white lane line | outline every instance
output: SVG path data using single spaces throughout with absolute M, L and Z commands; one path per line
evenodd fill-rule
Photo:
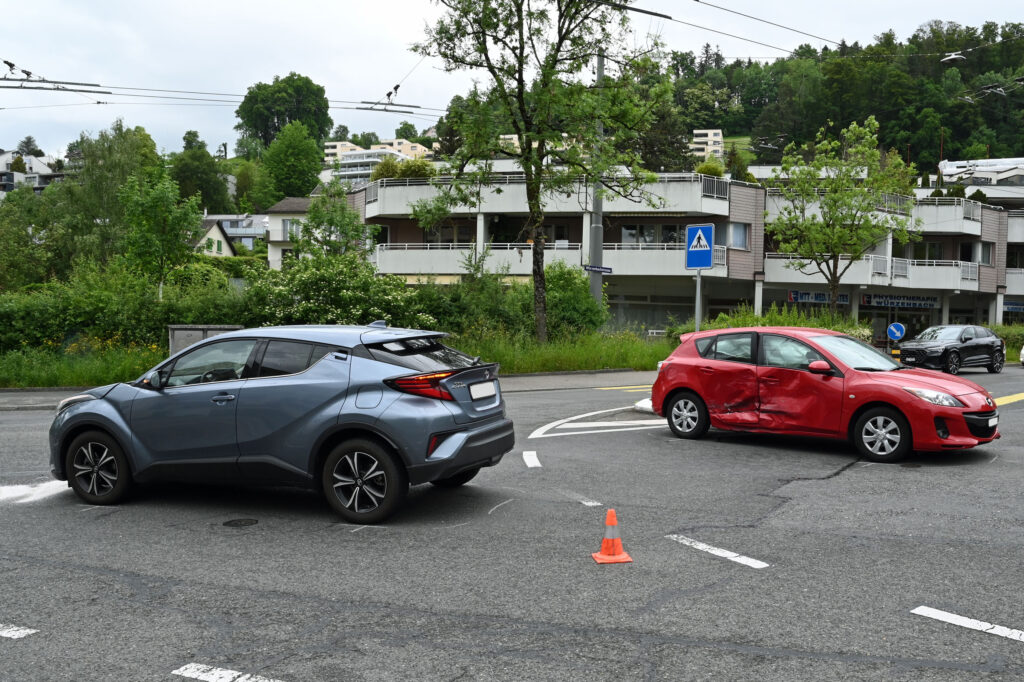
M 525 463 L 527 467 L 536 468 L 542 466 L 538 459 L 536 451 L 524 451 L 522 456 Z
M 759 569 L 768 567 L 769 564 L 752 558 L 741 555 L 731 551 L 715 547 L 682 535 L 668 535 L 664 537 L 694 548 L 750 567 Z
M 491 509 L 488 513 L 488 515 L 492 514 L 495 511 L 502 506 L 511 502 L 515 499 L 513 498 L 512 498 L 500 503 Z
M 561 493 L 574 500 L 588 507 L 593 507 L 604 506 L 602 503 L 592 500 L 572 491 L 564 490 L 560 490 Z
M 963 627 L 980 631 L 1018 641 L 1024 642 L 1024 631 L 1005 627 L 973 619 L 922 605 L 912 610 L 911 613 L 945 622 Z
M 67 482 L 55 480 L 35 485 L 12 485 L 0 486 L 0 501 L 10 501 L 21 503 L 37 501 L 60 493 L 68 489 Z
M 584 428 L 613 427 L 626 426 L 665 426 L 667 421 L 660 419 L 653 420 L 651 419 L 644 419 L 642 420 L 631 420 L 598 422 L 588 422 L 568 423 L 558 426 L 559 429 Z
M 666 423 L 662 421 L 655 423 L 651 421 L 645 421 L 646 425 L 620 428 L 610 428 L 595 430 L 569 431 L 561 433 L 551 433 L 552 430 L 557 429 L 566 424 L 597 415 L 630 410 L 635 409 L 631 406 L 607 409 L 574 416 L 555 421 L 540 427 L 530 434 L 527 439 L 563 436 L 608 433 L 623 431 L 631 431 L 666 427 Z M 584 423 L 576 427 L 565 427 L 568 428 L 591 428 L 591 424 Z
M 38 630 L 7 624 L 0 624 L 0 637 L 11 639 L 19 639 L 38 632 Z
M 190 663 L 172 672 L 171 674 L 206 682 L 282 682 L 279 680 L 275 680 L 257 675 L 244 674 L 242 672 L 195 663 Z

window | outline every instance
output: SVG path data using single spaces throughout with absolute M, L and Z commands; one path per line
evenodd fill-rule
M 720 360 L 749 363 L 753 364 L 753 333 L 741 333 L 739 334 L 724 334 L 717 337 L 714 352 L 714 360 Z
M 206 245 L 205 247 L 207 251 L 212 251 L 213 249 L 213 239 L 211 238 L 207 238 L 206 241 Z
M 981 251 L 980 264 L 992 265 L 992 259 L 993 243 L 989 242 L 982 242 L 981 247 Z
M 430 372 L 469 367 L 477 363 L 480 358 L 475 358 L 442 344 L 435 338 L 412 338 L 367 346 L 370 355 L 376 360 L 396 365 L 417 371 Z
M 309 366 L 310 355 L 313 348 L 311 344 L 299 342 L 274 340 L 268 343 L 260 364 L 260 370 L 258 376 L 263 377 L 293 374 L 303 371 Z
M 217 253 L 222 253 L 222 246 L 223 248 L 222 240 L 218 239 L 216 243 L 216 249 Z
M 165 385 L 170 387 L 240 379 L 256 341 L 251 339 L 220 342 L 204 346 L 183 356 L 176 360 Z
M 624 225 L 622 228 L 622 243 L 627 244 L 644 244 L 655 243 L 657 240 L 657 225 Z
M 912 259 L 917 260 L 941 260 L 942 251 L 940 242 L 916 242 L 912 248 Z
M 762 357 L 762 364 L 775 367 L 806 370 L 811 362 L 825 359 L 820 353 L 803 343 L 791 338 L 774 335 L 762 335 L 761 339 Z
M 973 242 L 961 242 L 959 250 L 959 260 L 966 262 L 973 262 Z
M 748 237 L 749 225 L 745 223 L 729 223 L 728 225 L 722 226 L 715 226 L 715 230 L 714 241 L 715 245 L 745 250 L 749 248 L 748 243 Z

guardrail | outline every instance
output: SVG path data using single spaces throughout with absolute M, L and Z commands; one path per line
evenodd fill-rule
M 378 244 L 378 250 L 391 251 L 417 251 L 422 250 L 437 251 L 471 250 L 476 247 L 476 242 L 452 242 L 450 243 L 386 243 Z M 492 251 L 523 250 L 532 249 L 532 243 L 489 243 L 488 248 Z M 560 250 L 579 251 L 583 246 L 579 243 L 545 243 L 544 250 Z

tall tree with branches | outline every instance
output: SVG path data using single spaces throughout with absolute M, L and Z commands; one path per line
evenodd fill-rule
M 488 79 L 467 96 L 458 121 L 461 144 L 448 161 L 455 174 L 452 184 L 441 189 L 434 203 L 417 205 L 416 216 L 426 228 L 448 214 L 444 207 L 480 204 L 482 193 L 491 182 L 490 161 L 498 155 L 516 159 L 524 175 L 528 213 L 523 236 L 532 241 L 532 271 L 537 340 L 547 340 L 547 321 L 543 226 L 546 197 L 569 194 L 585 195 L 586 184 L 601 177 L 605 192 L 636 199 L 654 201 L 643 189 L 652 174 L 642 169 L 636 141 L 652 123 L 652 111 L 671 98 L 671 86 L 666 80 L 641 84 L 635 73 L 638 68 L 649 71 L 650 62 L 645 53 L 627 48 L 628 17 L 622 6 L 615 7 L 593 0 L 436 0 L 445 10 L 435 24 L 427 27 L 425 40 L 412 48 L 418 53 L 441 57 L 448 72 L 466 70 L 485 74 Z M 599 85 L 589 78 L 589 68 L 601 50 L 606 55 L 611 75 Z M 514 142 L 501 140 L 502 134 L 513 134 Z M 598 134 L 598 122 L 603 124 L 604 134 Z

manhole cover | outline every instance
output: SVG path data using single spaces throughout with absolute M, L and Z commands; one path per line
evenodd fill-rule
M 916 463 L 905 463 L 900 465 L 902 466 L 900 467 L 907 468 L 920 468 L 922 464 Z
M 239 519 L 234 519 L 224 522 L 223 525 L 227 527 L 243 527 L 250 526 L 254 525 L 258 523 L 258 519 L 244 518 Z

